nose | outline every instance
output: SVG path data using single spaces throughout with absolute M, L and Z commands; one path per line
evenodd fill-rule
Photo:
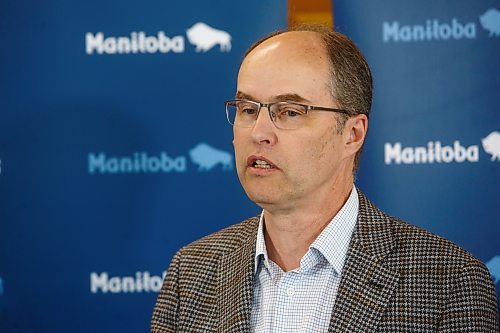
M 273 122 L 271 117 L 272 117 L 268 106 L 262 106 L 252 129 L 251 136 L 253 141 L 259 144 L 263 144 L 272 145 L 277 142 L 276 127 Z

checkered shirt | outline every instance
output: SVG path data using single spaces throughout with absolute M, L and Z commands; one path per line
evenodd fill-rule
M 255 261 L 255 281 L 251 317 L 251 332 L 327 332 L 340 281 L 341 274 L 349 244 L 357 219 L 359 204 L 357 191 L 354 186 L 351 194 L 342 208 L 311 245 L 301 260 L 299 268 L 285 272 L 275 263 L 268 258 L 263 231 L 263 213 L 261 216 L 257 233 Z

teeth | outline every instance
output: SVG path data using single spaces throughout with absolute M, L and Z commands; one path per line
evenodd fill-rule
M 265 161 L 261 160 L 255 160 L 254 163 L 254 167 L 268 169 L 272 168 L 271 167 L 271 165 Z

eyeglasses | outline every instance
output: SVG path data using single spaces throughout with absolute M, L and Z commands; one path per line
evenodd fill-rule
M 301 127 L 307 122 L 308 116 L 308 112 L 312 110 L 336 112 L 351 115 L 348 111 L 340 109 L 314 106 L 291 102 L 284 101 L 269 103 L 261 103 L 249 100 L 241 99 L 225 100 L 225 108 L 228 122 L 232 125 L 240 127 L 252 127 L 255 123 L 262 107 L 267 107 L 270 118 L 277 128 L 286 130 L 291 129 L 297 129 Z

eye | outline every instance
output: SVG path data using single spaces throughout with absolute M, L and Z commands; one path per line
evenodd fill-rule
M 246 115 L 256 115 L 258 111 L 258 106 L 251 103 L 241 102 L 239 103 L 237 103 L 236 107 L 239 114 Z
M 289 104 L 284 104 L 279 106 L 279 117 L 284 118 L 295 118 L 303 116 L 306 113 L 304 109 L 301 105 Z
M 240 112 L 248 115 L 252 115 L 256 114 L 257 110 L 253 108 L 249 107 L 245 108 L 244 108 L 240 110 Z
M 282 114 L 286 115 L 288 117 L 296 117 L 302 115 L 301 113 L 295 110 L 285 110 Z

